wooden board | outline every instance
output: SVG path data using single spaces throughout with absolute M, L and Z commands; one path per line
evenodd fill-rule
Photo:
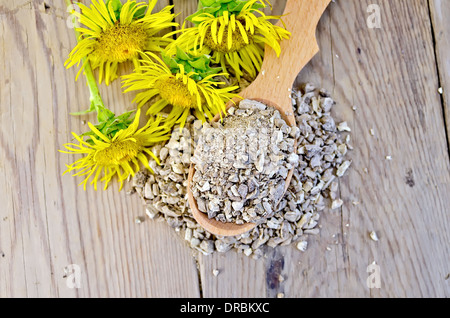
M 195 260 L 175 233 L 164 224 L 147 222 L 137 225 L 134 219 L 146 215 L 139 198 L 120 192 L 115 184 L 107 191 L 85 191 L 76 185 L 81 181 L 67 175 L 62 177 L 66 165 L 73 158 L 56 152 L 70 139 L 70 131 L 81 132 L 87 129 L 82 120 L 95 120 L 94 115 L 82 118 L 69 116 L 69 112 L 81 111 L 88 107 L 89 95 L 84 78 L 75 83 L 76 68 L 66 71 L 63 65 L 75 42 L 73 30 L 67 27 L 66 7 L 59 1 L 45 1 L 49 8 L 45 9 L 42 1 L 0 1 L 1 63 L 1 105 L 0 122 L 1 126 L 0 181 L 2 208 L 0 214 L 0 297 L 178 297 L 185 296 L 196 297 L 200 295 Z M 118 112 L 132 108 L 132 94 L 121 94 L 120 82 L 116 81 L 108 87 L 101 86 L 102 96 L 111 109 Z M 66 283 L 73 273 L 71 263 L 80 267 L 81 288 L 69 288 Z
M 442 103 L 445 121 L 447 129 L 447 140 L 450 150 L 450 108 L 449 104 L 450 96 L 450 90 L 447 88 L 450 87 L 450 54 L 448 54 L 450 47 L 450 24 L 447 18 L 450 13 L 450 6 L 443 0 L 434 0 L 429 2 L 430 13 L 432 20 L 432 26 L 433 34 L 432 34 L 435 46 L 436 61 L 438 69 L 439 75 L 440 88 L 442 88 Z
M 324 50 L 301 76 L 300 81 L 316 77 L 322 85 L 330 89 L 340 105 L 335 116 L 348 121 L 353 130 L 353 166 L 348 178 L 341 179 L 340 190 L 345 203 L 339 214 L 324 214 L 320 244 L 326 244 L 333 249 L 318 263 L 327 265 L 321 269 L 330 273 L 324 281 L 331 288 L 319 293 L 326 296 L 367 296 L 412 297 L 448 295 L 447 266 L 449 251 L 447 246 L 448 238 L 449 163 L 439 95 L 437 91 L 438 81 L 427 1 L 378 1 L 382 18 L 381 29 L 368 29 L 367 24 L 367 8 L 373 1 L 356 1 L 344 6 L 336 5 L 330 9 L 329 30 L 331 41 L 323 43 Z M 367 289 L 367 268 L 374 260 L 380 267 L 382 289 Z M 374 229 L 380 238 L 379 242 L 372 242 L 367 235 Z M 333 247 L 334 235 L 339 239 Z M 370 134 L 369 129 L 374 129 L 375 137 Z M 312 257 L 311 267 L 318 259 Z M 386 156 L 392 156 L 392 161 L 386 160 Z M 351 201 L 360 202 L 355 207 Z
M 75 42 L 73 31 L 67 27 L 67 13 L 63 1 L 0 0 L 0 170 L 0 297 L 274 297 L 281 292 L 286 297 L 449 297 L 449 248 L 450 164 L 448 142 L 449 40 L 448 0 L 342 0 L 331 4 L 319 24 L 318 38 L 321 51 L 299 76 L 298 82 L 310 81 L 329 90 L 338 102 L 335 112 L 337 118 L 348 121 L 353 130 L 352 169 L 340 182 L 340 191 L 345 204 L 338 212 L 322 212 L 320 235 L 309 238 L 308 250 L 303 254 L 291 246 L 267 250 L 266 257 L 257 261 L 235 252 L 195 257 L 179 236 L 163 222 L 147 221 L 135 224 L 135 217 L 146 215 L 139 197 L 117 191 L 115 184 L 107 191 L 84 191 L 76 184 L 82 180 L 61 175 L 71 158 L 56 152 L 69 140 L 71 131 L 80 132 L 87 129 L 82 120 L 94 120 L 93 116 L 81 118 L 72 117 L 67 113 L 85 109 L 89 98 L 84 79 L 74 82 L 76 69 L 65 70 L 63 64 Z M 108 87 L 101 85 L 104 101 L 116 112 L 132 108 L 133 94 L 123 94 L 117 81 Z M 370 29 L 367 24 L 369 4 L 378 4 L 381 16 L 381 29 Z M 180 21 L 195 10 L 194 1 L 173 0 Z M 367 288 L 370 266 L 374 261 L 379 267 L 381 288 Z M 81 288 L 70 288 L 71 263 L 80 267 Z M 276 15 L 283 11 L 285 0 L 272 1 Z M 379 235 L 379 242 L 374 242 L 368 236 L 373 229 Z M 443 86 L 444 96 L 437 92 L 439 86 Z M 211 273 L 217 268 L 221 273 L 216 277 Z M 160 7 L 170 2 L 158 1 Z M 368 133 L 373 127 L 375 136 Z

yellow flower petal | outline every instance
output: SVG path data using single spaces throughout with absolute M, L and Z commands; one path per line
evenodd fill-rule
M 148 6 L 142 2 L 137 3 L 133 0 L 128 0 L 121 8 L 119 21 L 117 21 L 111 2 L 106 5 L 105 0 L 92 0 L 90 7 L 80 4 L 81 13 L 74 12 L 83 28 L 79 28 L 81 36 L 76 47 L 72 50 L 66 63 L 68 68 L 78 64 L 85 58 L 89 58 L 93 69 L 99 68 L 99 82 L 105 81 L 107 85 L 117 78 L 118 64 L 128 61 L 137 62 L 140 55 L 144 52 L 152 51 L 159 52 L 173 40 L 157 34 L 167 28 L 179 25 L 173 21 L 175 15 L 170 11 L 172 7 L 168 6 L 156 13 L 150 13 L 157 1 L 152 1 Z M 147 11 L 144 17 L 139 19 L 134 18 L 136 11 L 147 6 Z
M 65 144 L 66 151 L 60 151 L 63 153 L 83 155 L 83 157 L 67 167 L 66 173 L 73 172 L 73 176 L 83 176 L 84 180 L 80 184 L 86 190 L 88 182 L 93 186 L 96 191 L 98 181 L 105 183 L 105 190 L 113 177 L 116 175 L 122 189 L 123 181 L 132 176 L 140 169 L 139 162 L 143 162 L 148 155 L 153 158 L 155 156 L 150 153 L 148 148 L 159 142 L 169 139 L 169 131 L 160 125 L 162 119 L 154 120 L 149 120 L 143 128 L 137 130 L 139 122 L 140 111 L 138 110 L 135 118 L 130 126 L 126 129 L 120 131 L 110 139 L 89 123 L 90 130 L 100 139 L 91 136 L 92 144 L 85 141 L 79 136 L 74 134 L 75 138 L 80 144 Z

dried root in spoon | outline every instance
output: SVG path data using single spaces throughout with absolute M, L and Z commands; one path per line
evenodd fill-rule
M 200 211 L 221 222 L 233 222 L 240 224 L 247 222 L 259 223 L 262 219 L 273 215 L 279 202 L 284 194 L 286 179 L 290 170 L 298 165 L 299 158 L 294 149 L 295 139 L 298 129 L 292 129 L 282 118 L 278 111 L 259 102 L 250 100 L 243 100 L 240 104 L 238 109 L 231 108 L 227 117 L 223 121 L 204 125 L 193 157 L 191 162 L 195 164 L 195 172 L 193 177 L 191 189 Z

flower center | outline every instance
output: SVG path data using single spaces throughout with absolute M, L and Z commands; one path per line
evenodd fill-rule
M 138 142 L 131 140 L 124 140 L 120 141 L 115 141 L 111 143 L 109 147 L 106 148 L 95 153 L 94 157 L 94 161 L 101 166 L 119 165 L 122 163 L 127 162 L 131 160 L 137 156 L 141 151 L 141 147 Z
M 173 106 L 185 108 L 197 108 L 196 96 L 190 94 L 188 87 L 181 80 L 171 77 L 165 79 L 159 80 L 155 83 L 155 87 L 159 90 L 159 95 Z
M 214 51 L 217 51 L 223 53 L 232 53 L 241 50 L 244 46 L 250 45 L 245 42 L 241 33 L 237 27 L 233 32 L 232 30 L 232 43 L 231 48 L 228 48 L 228 35 L 229 29 L 226 27 L 223 34 L 222 41 L 218 43 L 215 43 L 211 34 L 211 28 L 209 28 L 205 35 L 204 44 L 208 47 Z M 247 32 L 247 36 L 249 40 L 249 43 L 252 43 L 252 35 Z
M 117 24 L 112 27 L 104 31 L 97 40 L 96 45 L 95 43 L 93 54 L 102 60 L 121 63 L 137 56 L 138 52 L 144 50 L 147 42 L 147 34 L 145 30 L 141 25 L 135 24 L 123 25 Z

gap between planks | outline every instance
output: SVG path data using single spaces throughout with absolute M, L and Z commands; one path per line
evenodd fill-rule
M 438 82 L 439 89 L 443 89 L 443 93 L 440 93 L 441 97 L 442 113 L 446 136 L 448 155 L 450 161 L 450 118 L 449 101 L 446 99 L 450 98 L 450 58 L 448 53 L 450 49 L 450 24 L 449 19 L 443 19 L 443 17 L 447 17 L 450 12 L 450 6 L 442 6 L 442 0 L 428 0 L 428 6 L 430 21 L 431 34 L 433 41 L 437 71 L 439 75 Z M 439 8 L 443 11 L 438 12 Z

